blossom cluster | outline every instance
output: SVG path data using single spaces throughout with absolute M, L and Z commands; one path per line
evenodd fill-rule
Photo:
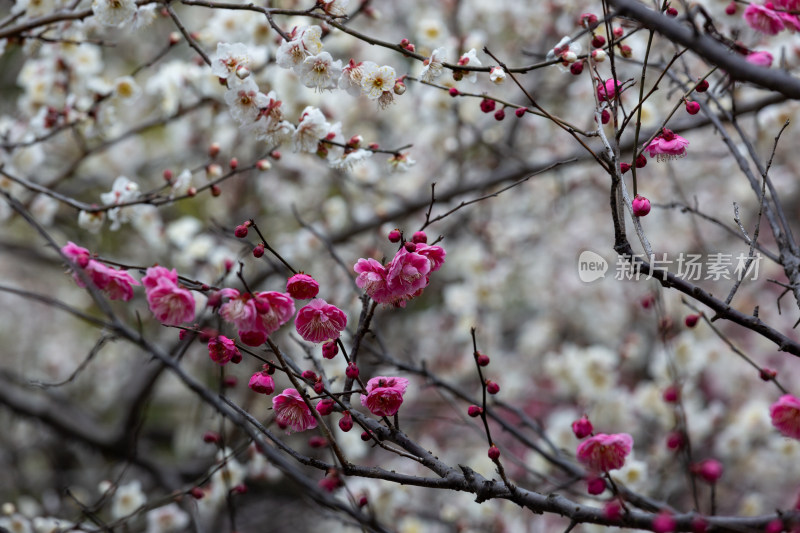
M 353 269 L 358 275 L 356 282 L 359 287 L 364 289 L 367 295 L 378 303 L 392 305 L 398 307 L 405 307 L 408 301 L 420 295 L 430 281 L 430 275 L 441 267 L 444 262 L 446 254 L 443 248 L 434 245 L 430 246 L 421 242 L 407 242 L 398 250 L 390 263 L 385 266 L 374 259 L 359 259 Z

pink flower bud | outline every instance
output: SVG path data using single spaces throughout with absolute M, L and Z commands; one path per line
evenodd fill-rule
M 234 235 L 238 238 L 243 238 L 247 236 L 248 232 L 248 227 L 244 225 L 240 225 L 235 227 Z
M 312 277 L 301 272 L 292 276 L 288 279 L 286 289 L 290 296 L 297 300 L 302 300 L 315 298 L 319 292 L 319 283 Z
M 687 112 L 691 115 L 695 115 L 699 112 L 700 108 L 700 104 L 698 102 L 694 101 L 687 101 L 685 107 Z
M 339 350 L 338 345 L 336 341 L 328 341 L 322 345 L 322 354 L 324 358 L 328 359 L 332 359 L 338 354 Z
M 495 382 L 487 379 L 486 384 L 486 389 L 488 393 L 493 395 L 497 394 L 500 390 L 500 389 L 499 385 Z
M 768 523 L 765 527 L 764 532 L 767 533 L 781 533 L 785 531 L 784 525 L 781 519 L 776 518 Z
M 351 379 L 355 379 L 357 378 L 359 374 L 359 370 L 357 366 L 357 365 L 352 362 L 348 363 L 348 364 L 345 372 L 347 377 Z
M 476 360 L 478 365 L 483 367 L 488 366 L 490 362 L 490 357 L 482 353 L 478 353 Z
M 571 74 L 575 75 L 579 75 L 583 72 L 584 66 L 583 62 L 581 61 L 575 61 L 577 62 L 573 62 L 570 66 L 570 70 Z
M 765 367 L 765 368 L 760 369 L 759 374 L 760 379 L 764 381 L 770 381 L 774 379 L 777 375 L 777 371 Z
M 485 113 L 489 113 L 495 110 L 496 105 L 495 101 L 487 98 L 483 98 L 480 103 L 480 107 L 481 111 Z
M 349 411 L 345 411 L 342 418 L 338 422 L 340 429 L 344 432 L 349 432 L 353 427 L 353 422 L 352 417 Z
M 707 91 L 709 87 L 709 83 L 708 80 L 704 79 L 696 86 L 695 90 L 700 93 Z
M 167 169 L 165 170 L 164 170 L 162 175 L 164 180 L 167 182 L 171 181 L 173 177 L 173 173 L 171 170 Z
M 678 10 L 671 6 L 669 7 L 668 7 L 666 11 L 666 15 L 670 17 L 676 17 L 678 14 Z
M 324 390 L 324 383 L 321 381 L 316 381 L 313 386 L 313 389 L 316 394 L 321 394 Z
M 367 442 L 371 440 L 372 438 L 370 434 L 366 431 L 363 431 L 361 435 L 361 439 L 362 441 Z
M 598 477 L 594 477 L 587 480 L 587 492 L 592 495 L 597 495 L 602 494 L 606 487 L 605 482 L 602 478 Z
M 390 231 L 388 235 L 388 240 L 393 243 L 397 243 L 401 240 L 402 236 L 401 232 L 397 229 L 393 229 L 395 230 Z
M 239 352 L 238 348 L 235 345 L 234 341 L 224 336 L 220 335 L 220 336 L 213 337 L 208 340 L 208 349 L 210 358 L 216 363 L 220 365 L 224 365 L 232 360 L 235 354 Z
M 314 371 L 308 370 L 304 370 L 301 375 L 305 380 L 310 381 L 316 381 L 317 377 L 317 376 Z
M 707 459 L 692 466 L 691 470 L 694 473 L 704 481 L 710 484 L 716 483 L 721 477 L 723 473 L 723 467 L 721 463 L 714 459 Z
M 205 495 L 204 491 L 200 488 L 198 487 L 194 487 L 190 490 L 190 494 L 194 499 L 198 500 L 202 499 Z
M 591 13 L 582 13 L 579 18 L 579 23 L 583 28 L 588 28 L 598 23 L 598 18 L 595 14 Z
M 235 158 L 231 158 L 229 162 L 229 166 L 231 170 L 236 170 L 234 169 L 238 168 L 238 159 L 234 157 Z
M 253 256 L 257 258 L 259 258 L 263 256 L 265 252 L 265 249 L 263 243 L 258 243 L 254 248 L 252 252 Z
M 650 201 L 646 198 L 637 194 L 632 203 L 633 211 L 634 216 L 641 217 L 645 216 L 650 213 L 651 208 Z
M 686 316 L 684 322 L 687 328 L 694 328 L 697 324 L 699 320 L 700 316 L 697 314 L 691 314 Z
M 667 403 L 676 403 L 679 401 L 680 393 L 678 388 L 674 385 L 670 385 L 663 391 L 662 396 L 663 400 Z
M 207 443 L 216 443 L 220 442 L 220 437 L 219 433 L 212 431 L 208 431 L 204 433 L 203 437 L 203 441 Z
M 706 533 L 708 530 L 708 522 L 703 518 L 699 516 L 693 518 L 690 524 L 691 529 L 692 533 Z
M 483 409 L 479 406 L 475 405 L 470 405 L 467 412 L 469 416 L 474 418 L 479 416 L 483 413 Z
M 572 428 L 573 432 L 578 439 L 582 439 L 592 434 L 593 430 L 593 426 L 585 414 L 581 419 L 575 420 L 572 424 Z
M 327 447 L 328 443 L 326 439 L 319 435 L 315 435 L 310 437 L 308 443 L 310 447 L 315 448 L 323 448 Z
M 487 456 L 493 461 L 497 461 L 499 459 L 500 455 L 500 450 L 494 445 L 493 445 L 489 448 Z
M 680 450 L 684 444 L 684 439 L 683 434 L 677 431 L 674 431 L 669 433 L 667 437 L 666 444 L 667 448 L 674 451 Z
M 594 48 L 599 48 L 603 47 L 606 43 L 606 39 L 601 35 L 596 35 L 592 38 L 591 42 L 591 46 Z
M 610 113 L 607 109 L 603 109 L 601 112 L 601 123 L 605 125 L 609 123 L 611 118 Z
M 615 27 L 613 30 L 613 34 L 615 38 L 621 38 L 624 34 L 624 29 L 621 27 Z
M 332 413 L 334 409 L 335 403 L 332 399 L 327 398 L 319 401 L 316 406 L 316 409 L 320 415 L 326 416 Z
M 520 107 L 515 110 L 515 115 L 519 118 L 523 117 L 526 113 L 527 112 L 527 108 Z
M 273 393 L 275 389 L 274 379 L 269 375 L 262 371 L 260 371 L 253 374 L 249 380 L 248 387 L 255 392 L 268 395 Z
M 208 154 L 212 159 L 217 157 L 220 151 L 220 147 L 219 143 L 215 142 L 210 145 L 208 150 Z
M 674 531 L 677 525 L 675 520 L 670 513 L 663 511 L 653 520 L 652 528 L 655 533 L 669 533 Z
M 647 160 L 644 154 L 639 154 L 636 159 L 635 161 L 635 165 L 637 169 L 639 169 L 645 167 L 647 163 Z
M 737 11 L 737 5 L 735 1 L 733 1 L 725 7 L 725 13 L 730 16 L 735 15 Z
M 505 112 L 504 109 L 498 109 L 494 114 L 494 116 L 495 120 L 500 121 L 504 120 L 505 116 Z
M 412 238 L 412 242 L 417 244 L 421 243 L 423 244 L 427 243 L 428 238 L 427 237 L 426 233 L 423 231 L 418 231 L 413 234 Z
M 630 164 L 629 164 L 625 162 L 621 162 L 620 165 L 620 170 L 622 174 L 624 174 L 628 171 L 629 171 L 631 167 Z
M 459 95 L 460 93 L 457 88 L 453 87 L 451 87 L 448 92 L 451 97 L 455 97 Z
M 618 500 L 611 500 L 605 504 L 603 512 L 606 518 L 613 521 L 620 520 L 622 516 L 622 509 L 621 505 Z

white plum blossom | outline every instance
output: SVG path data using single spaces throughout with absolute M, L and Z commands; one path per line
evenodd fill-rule
M 344 67 L 338 85 L 339 89 L 345 90 L 349 95 L 357 97 L 362 93 L 362 87 L 361 82 L 363 75 L 363 63 L 361 62 L 356 63 L 353 59 L 350 59 L 349 64 Z
M 59 206 L 58 201 L 50 196 L 43 194 L 38 194 L 31 203 L 30 208 L 31 213 L 42 225 L 47 226 L 52 225 L 54 218 Z
M 94 0 L 92 4 L 92 10 L 96 19 L 100 24 L 108 26 L 120 26 L 129 23 L 133 20 L 137 10 L 137 6 L 135 0 Z
M 408 152 L 402 152 L 391 157 L 387 161 L 389 168 L 393 171 L 406 171 L 417 162 L 409 157 Z
M 102 228 L 106 217 L 105 212 L 100 211 L 96 212 L 89 212 L 81 209 L 78 216 L 78 226 L 83 229 L 93 234 L 98 233 Z
M 425 59 L 423 63 L 423 68 L 420 74 L 420 78 L 424 81 L 429 83 L 440 77 L 443 72 L 442 64 L 445 60 L 447 51 L 444 47 L 439 47 L 434 50 L 429 58 Z
M 133 103 L 141 95 L 141 89 L 134 79 L 130 76 L 125 76 L 118 78 L 114 81 L 113 94 L 116 99 L 124 102 L 127 104 Z
M 342 17 L 347 15 L 346 9 L 349 3 L 349 0 L 322 0 L 322 9 L 329 15 L 336 17 Z
M 396 79 L 396 71 L 390 66 L 379 66 L 371 61 L 363 62 L 361 83 L 362 89 L 369 99 L 378 100 L 379 105 L 382 109 L 392 103 L 393 99 L 393 90 Z
M 312 26 L 296 30 L 294 38 L 281 44 L 276 53 L 276 63 L 283 68 L 290 69 L 297 69 L 302 63 L 306 57 L 316 55 L 322 51 L 321 30 L 320 26 Z
M 476 67 L 480 67 L 482 64 L 477 57 L 476 50 L 473 48 L 459 58 L 458 64 L 462 66 Z M 465 76 L 466 79 L 472 83 L 476 83 L 477 79 L 477 71 L 468 71 Z
M 496 66 L 491 68 L 490 73 L 490 81 L 498 85 L 504 83 L 506 78 L 506 74 L 503 68 L 498 66 Z
M 186 194 L 192 185 L 192 180 L 193 176 L 191 170 L 185 169 L 172 181 L 172 189 L 170 195 L 171 198 Z
M 260 109 L 267 106 L 268 102 L 267 96 L 259 92 L 258 86 L 253 80 L 248 78 L 240 84 L 234 86 L 226 91 L 224 98 L 229 107 L 232 116 L 241 124 L 248 124 L 254 122 L 259 115 Z
M 101 200 L 106 205 L 115 205 L 125 203 L 136 200 L 140 194 L 138 185 L 124 176 L 118 176 L 114 182 L 110 192 L 101 194 Z M 108 210 L 108 217 L 112 222 L 111 230 L 114 231 L 118 230 L 121 224 L 129 221 L 132 214 L 131 207 L 115 208 Z
M 319 109 L 309 106 L 304 109 L 292 138 L 294 150 L 315 153 L 317 149 L 320 139 L 325 138 L 330 130 L 330 124 L 326 121 L 322 112 Z
M 331 167 L 339 169 L 349 169 L 354 165 L 359 163 L 367 159 L 373 155 L 371 151 L 359 148 L 351 151 L 345 151 L 343 155 L 335 159 L 329 161 Z
M 112 501 L 111 514 L 115 520 L 131 515 L 146 503 L 146 497 L 142 490 L 140 481 L 134 480 L 127 484 L 119 486 L 114 494 Z
M 147 512 L 147 533 L 171 533 L 181 531 L 189 525 L 190 520 L 189 515 L 185 512 L 175 503 L 170 504 Z
M 258 115 L 254 121 L 245 125 L 245 130 L 253 134 L 256 139 L 265 141 L 271 145 L 279 145 L 291 138 L 295 128 L 292 124 L 284 119 L 282 108 L 282 103 L 277 97 L 274 91 L 271 91 L 261 99 L 264 103 L 260 105 Z
M 219 42 L 215 54 L 211 59 L 211 67 L 212 73 L 216 76 L 227 80 L 229 88 L 242 82 L 235 74 L 238 69 L 243 66 L 248 67 L 252 60 L 245 44 L 241 43 L 227 43 Z
M 303 83 L 306 87 L 313 88 L 320 92 L 324 90 L 333 90 L 338 86 L 338 82 L 342 72 L 342 64 L 340 60 L 334 61 L 328 52 L 323 51 L 316 55 L 306 57 L 302 63 L 298 65 L 296 70 Z

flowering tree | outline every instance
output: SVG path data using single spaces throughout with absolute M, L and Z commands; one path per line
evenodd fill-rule
M 795 239 L 794 118 L 800 83 L 791 73 L 799 61 L 800 2 L 495 2 L 400 3 L 336 0 L 268 2 L 109 0 L 20 0 L 7 9 L 0 24 L 4 93 L 1 167 L 3 353 L 0 375 L 2 532 L 147 531 L 365 531 L 597 531 L 612 527 L 656 531 L 799 531 L 800 422 L 799 357 L 800 246 Z

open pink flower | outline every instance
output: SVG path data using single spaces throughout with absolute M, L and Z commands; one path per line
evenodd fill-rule
M 316 297 L 319 292 L 319 283 L 312 277 L 303 273 L 299 273 L 294 275 L 287 280 L 287 292 L 292 298 L 300 300 L 310 299 Z
M 787 394 L 782 396 L 779 400 L 770 407 L 770 415 L 773 426 L 775 427 L 785 436 L 800 440 L 800 399 L 792 395 Z
M 230 299 L 220 306 L 219 314 L 224 320 L 233 324 L 237 327 L 240 340 L 249 346 L 257 346 L 264 343 L 268 337 L 291 319 L 295 312 L 294 300 L 287 294 L 271 291 L 257 293 L 253 295 L 249 293 L 241 293 L 237 290 L 232 288 L 226 288 L 219 291 L 221 297 Z
M 751 3 L 744 11 L 744 18 L 748 25 L 755 30 L 770 35 L 775 35 L 784 29 L 784 24 L 779 14 L 773 10 L 773 4 L 769 3 L 762 5 Z
M 296 329 L 302 338 L 308 341 L 318 343 L 338 339 L 342 330 L 346 327 L 347 317 L 341 310 L 321 299 L 316 299 L 299 310 L 295 322 Z
M 414 253 L 421 255 L 429 259 L 431 266 L 431 272 L 439 270 L 445 261 L 446 253 L 444 249 L 438 246 L 432 246 L 422 243 L 418 243 Z
M 190 291 L 176 285 L 177 273 L 174 269 L 170 271 L 162 267 L 150 267 L 142 281 L 145 286 L 146 295 L 149 307 L 155 317 L 164 325 L 177 325 L 194 320 L 195 312 L 195 301 Z
M 61 252 L 71 260 L 77 264 L 82 268 L 86 268 L 91 257 L 90 252 L 86 249 L 77 245 L 69 240 L 66 245 L 61 248 Z
M 432 261 L 427 257 L 413 252 L 409 252 L 403 246 L 396 254 L 387 269 L 387 283 L 391 293 L 392 301 L 395 305 L 404 306 L 406 301 L 418 295 L 429 284 L 429 275 L 432 270 Z
M 658 161 L 665 161 L 669 159 L 674 159 L 680 157 L 684 157 L 686 153 L 686 147 L 690 143 L 686 139 L 678 135 L 665 127 L 660 134 L 655 137 L 644 150 L 649 152 L 650 157 L 656 157 Z
M 374 259 L 362 259 L 358 260 L 353 270 L 358 274 L 356 281 L 357 286 L 364 289 L 367 295 L 377 303 L 391 303 L 391 294 L 386 280 L 387 274 L 386 268 Z
M 377 376 L 368 381 L 366 388 L 367 395 L 361 394 L 361 404 L 366 407 L 373 414 L 377 416 L 392 416 L 397 413 L 403 401 L 403 395 L 407 388 L 409 382 L 406 378 Z
M 241 355 L 233 340 L 221 335 L 208 340 L 208 349 L 210 358 L 216 363 L 220 365 L 224 365 L 234 359 L 238 355 L 241 359 Z
M 299 432 L 315 428 L 317 424 L 316 420 L 308 407 L 296 389 L 292 388 L 287 388 L 280 394 L 273 397 L 272 401 L 278 425 L 282 428 L 288 428 L 292 429 L 286 433 Z
M 90 260 L 85 270 L 97 287 L 104 291 L 111 300 L 119 300 L 128 301 L 132 299 L 133 295 L 133 286 L 141 285 L 127 272 L 110 267 L 94 260 Z
M 128 272 L 107 266 L 100 262 L 92 259 L 89 251 L 69 241 L 65 246 L 61 248 L 61 252 L 83 269 L 86 274 L 92 281 L 97 288 L 105 292 L 109 299 L 128 301 L 133 298 L 133 287 L 141 284 L 133 278 Z M 85 287 L 85 283 L 77 273 L 73 272 L 73 278 L 79 287 Z
M 624 465 L 625 457 L 632 451 L 633 440 L 631 436 L 625 433 L 608 435 L 602 433 L 593 436 L 582 442 L 577 449 L 577 457 L 580 462 L 586 464 L 593 472 L 605 472 L 620 468 Z

